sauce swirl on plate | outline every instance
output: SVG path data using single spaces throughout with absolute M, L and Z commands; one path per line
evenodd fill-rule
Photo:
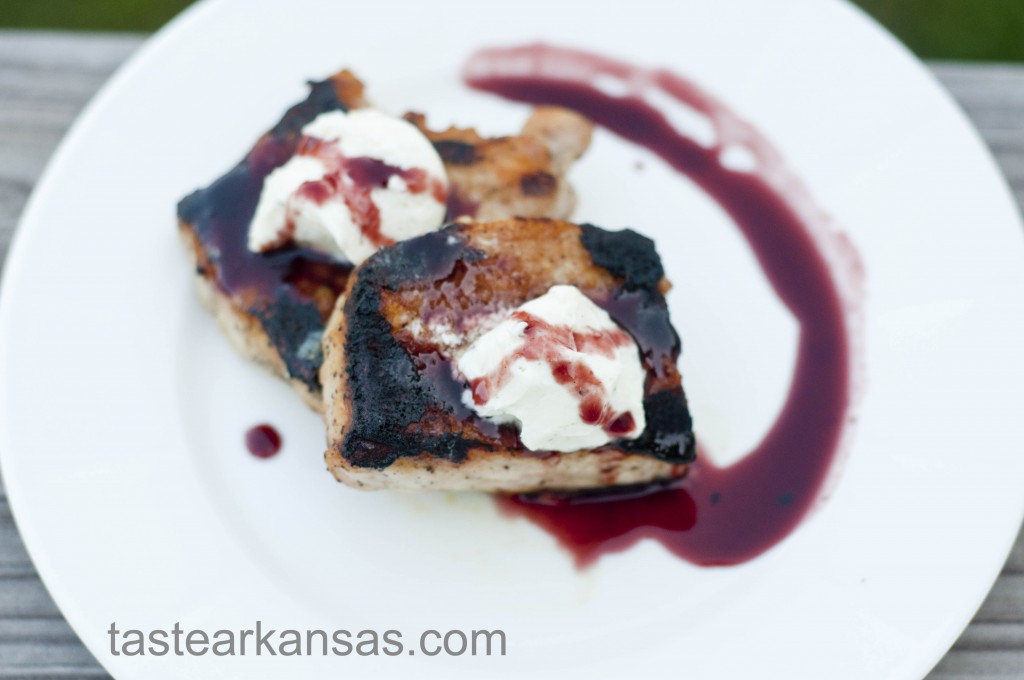
M 508 513 L 524 516 L 552 533 L 585 566 L 605 553 L 623 550 L 643 538 L 655 538 L 675 555 L 700 565 L 731 565 L 755 558 L 793 532 L 821 496 L 852 420 L 858 348 L 859 264 L 851 245 L 835 232 L 769 142 L 755 129 L 693 83 L 669 71 L 645 69 L 594 54 L 537 44 L 522 47 L 479 51 L 468 62 L 463 76 L 471 87 L 525 103 L 562 106 L 577 111 L 612 132 L 652 151 L 709 195 L 727 212 L 750 246 L 773 289 L 800 325 L 797 362 L 783 409 L 760 443 L 736 464 L 723 468 L 701 455 L 684 480 L 669 487 L 618 490 L 569 495 L 546 494 L 505 497 L 499 501 Z M 662 110 L 644 96 L 654 90 L 707 118 L 716 132 L 716 140 L 707 146 L 675 129 Z M 734 169 L 727 155 L 744 150 L 754 162 L 751 170 Z M 608 94 L 599 84 L 610 79 L 622 86 L 623 95 Z

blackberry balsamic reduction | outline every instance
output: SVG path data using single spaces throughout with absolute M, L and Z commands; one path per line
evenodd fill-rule
M 702 565 L 731 565 L 755 558 L 791 533 L 821 496 L 824 484 L 836 458 L 851 411 L 851 307 L 823 248 L 821 215 L 809 209 L 809 199 L 792 179 L 771 145 L 754 129 L 692 83 L 668 71 L 642 69 L 593 54 L 536 44 L 519 48 L 483 50 L 472 57 L 465 70 L 465 81 L 473 88 L 530 104 L 556 105 L 575 110 L 614 133 L 654 152 L 720 204 L 745 237 L 773 288 L 799 324 L 799 350 L 791 385 L 781 414 L 755 449 L 735 465 L 720 468 L 703 455 L 691 466 L 687 478 L 669 487 L 620 489 L 601 493 L 519 495 L 498 500 L 506 512 L 527 518 L 552 533 L 585 566 L 605 553 L 623 550 L 643 538 L 653 538 L 681 558 Z M 653 88 L 707 117 L 719 132 L 717 142 L 708 148 L 676 130 L 638 88 Z M 736 143 L 748 149 L 758 162 L 755 171 L 736 171 L 722 164 L 723 150 Z M 622 96 L 611 96 L 594 85 L 596 77 L 619 79 L 634 90 Z
M 280 435 L 275 428 L 267 424 L 260 424 L 249 429 L 245 434 L 245 443 L 248 450 L 254 457 L 261 458 L 269 458 L 275 456 L 280 450 L 282 439 Z

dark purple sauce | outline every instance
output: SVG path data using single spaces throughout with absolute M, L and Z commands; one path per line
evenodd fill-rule
M 486 51 L 475 54 L 464 73 L 469 86 L 526 103 L 562 106 L 577 111 L 611 131 L 654 152 L 717 201 L 745 236 L 772 287 L 800 325 L 797 363 L 784 408 L 762 441 L 743 460 L 729 467 L 719 467 L 702 455 L 683 481 L 669 488 L 621 490 L 605 494 L 522 496 L 501 499 L 503 509 L 528 518 L 555 535 L 584 566 L 605 553 L 623 550 L 643 538 L 654 538 L 679 557 L 701 565 L 730 565 L 752 559 L 780 541 L 795 529 L 819 497 L 840 445 L 851 407 L 851 361 L 847 306 L 814 232 L 819 227 L 801 208 L 806 197 L 783 189 L 773 179 L 783 168 L 766 141 L 717 101 L 681 77 L 662 70 L 648 71 L 595 55 L 540 45 Z M 717 126 L 721 139 L 708 148 L 678 132 L 640 92 L 620 97 L 606 94 L 592 84 L 597 75 L 646 84 L 707 116 Z M 740 125 L 739 142 L 751 150 L 761 165 L 756 172 L 741 172 L 723 166 L 720 155 L 730 139 L 722 139 L 730 130 L 722 121 Z
M 282 440 L 280 435 L 275 428 L 267 424 L 261 424 L 253 427 L 246 431 L 245 436 L 245 444 L 250 453 L 255 457 L 263 459 L 273 457 L 280 451 Z
M 418 193 L 426 190 L 430 185 L 427 174 L 422 168 L 403 169 L 372 157 L 358 157 L 345 160 L 345 172 L 356 185 L 369 189 L 376 188 L 386 188 L 391 178 L 397 176 L 403 179 L 410 187 L 411 193 Z M 440 191 L 439 201 L 443 203 L 446 199 L 446 193 L 443 186 L 439 182 L 435 191 Z
M 329 284 L 340 292 L 352 267 L 350 263 L 334 259 L 311 249 L 291 247 L 260 254 L 248 250 L 248 229 L 267 175 L 294 155 L 298 140 L 287 138 L 280 139 L 268 134 L 258 142 L 243 163 L 208 188 L 191 196 L 182 203 L 182 218 L 196 223 L 196 230 L 215 256 L 214 264 L 217 268 L 218 282 L 227 293 L 252 295 L 259 298 L 275 296 L 282 290 L 293 292 L 299 301 L 306 297 L 283 284 L 289 277 L 298 278 L 297 271 L 306 262 L 321 263 L 332 272 L 328 280 L 317 282 Z

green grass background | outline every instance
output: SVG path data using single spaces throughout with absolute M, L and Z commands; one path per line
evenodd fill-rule
M 854 0 L 886 26 L 922 58 L 1003 61 L 1024 61 L 1024 0 Z M 120 31 L 153 31 L 189 4 L 189 0 L 0 0 L 0 27 Z

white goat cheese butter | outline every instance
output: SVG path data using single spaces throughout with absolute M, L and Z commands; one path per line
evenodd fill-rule
M 574 286 L 556 285 L 541 296 L 521 305 L 493 328 L 468 345 L 456 358 L 456 369 L 470 385 L 462 400 L 480 415 L 498 422 L 518 422 L 522 443 L 529 449 L 568 452 L 595 448 L 618 438 L 637 438 L 645 428 L 643 401 L 646 375 L 636 342 L 601 309 Z
M 294 156 L 267 176 L 248 232 L 248 248 L 255 252 L 265 252 L 289 243 L 301 244 L 358 264 L 380 247 L 438 229 L 444 222 L 448 184 L 443 162 L 429 140 L 411 123 L 373 109 L 358 109 L 350 112 L 334 111 L 322 113 L 302 129 L 304 138 Z

